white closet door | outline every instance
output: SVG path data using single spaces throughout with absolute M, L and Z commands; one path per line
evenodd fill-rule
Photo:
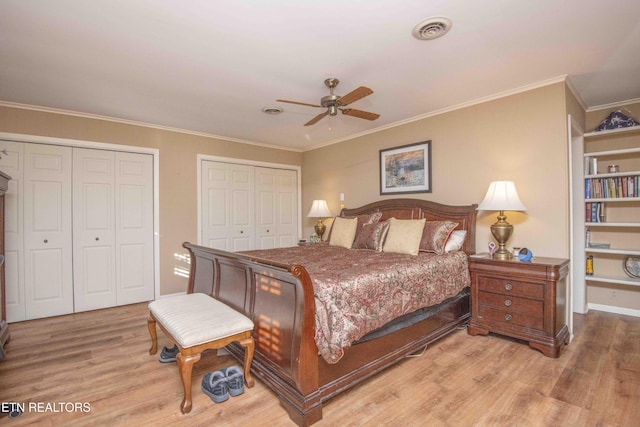
M 77 312 L 116 306 L 115 268 L 114 183 L 114 168 L 115 153 L 110 151 L 74 148 L 73 153 L 73 242 L 75 311 Z
M 278 169 L 276 174 L 277 184 L 277 207 L 276 211 L 277 231 L 278 235 L 277 240 L 278 247 L 285 247 L 296 246 L 298 239 L 298 230 L 297 207 L 298 203 L 297 196 L 297 172 L 293 170 L 286 170 Z
M 69 313 L 73 311 L 71 193 L 71 148 L 27 143 L 24 147 L 25 153 L 24 172 L 24 231 L 26 320 Z
M 201 161 L 201 224 L 202 230 L 201 243 L 206 246 L 228 251 L 237 251 L 254 249 L 255 230 L 254 221 L 254 168 L 250 166 L 210 161 Z
M 266 249 L 280 247 L 287 247 L 295 245 L 297 241 L 297 171 L 270 168 L 256 167 L 255 172 L 256 226 L 256 249 Z
M 267 168 L 255 167 L 255 187 L 256 249 L 269 249 L 278 247 L 277 238 L 277 183 L 276 170 Z
M 26 311 L 24 285 L 24 248 L 23 225 L 23 206 L 24 144 L 19 142 L 2 141 L 0 148 L 7 151 L 6 155 L 1 155 L 0 164 L 0 169 L 12 177 L 8 184 L 8 189 L 5 195 L 5 271 L 6 313 L 8 323 L 26 320 Z
M 115 156 L 116 162 L 115 184 L 116 270 L 117 304 L 121 305 L 154 300 L 153 244 L 153 160 L 152 155 L 116 152 Z

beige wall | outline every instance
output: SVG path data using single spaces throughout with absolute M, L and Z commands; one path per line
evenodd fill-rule
M 185 290 L 187 280 L 175 274 L 174 268 L 184 266 L 174 255 L 184 253 L 181 242 L 197 240 L 196 154 L 202 154 L 302 166 L 302 209 L 305 216 L 313 198 L 325 198 L 334 214 L 339 212 L 339 193 L 345 193 L 345 206 L 352 207 L 389 197 L 379 195 L 379 150 L 426 140 L 432 140 L 432 166 L 433 192 L 409 196 L 451 204 L 480 203 L 491 180 L 506 179 L 515 181 L 522 201 L 530 209 L 525 213 L 507 212 L 508 220 L 516 227 L 509 246 L 527 246 L 538 256 L 568 257 L 568 191 L 566 135 L 566 96 L 564 83 L 552 85 L 431 117 L 362 137 L 303 153 L 274 149 L 175 132 L 102 120 L 0 106 L 0 132 L 15 133 L 155 148 L 160 151 L 160 267 L 161 295 Z M 479 212 L 476 244 L 478 251 L 484 251 L 492 237 L 488 228 L 496 219 L 496 212 Z M 303 217 L 303 233 L 308 236 L 313 230 L 314 220 Z
M 433 192 L 408 196 L 452 204 L 480 203 L 491 180 L 514 180 L 522 201 L 528 209 L 527 213 L 507 212 L 508 221 L 516 227 L 508 246 L 529 247 L 537 256 L 569 257 L 568 228 L 568 167 L 565 86 L 563 82 L 438 115 L 355 139 L 303 153 L 303 213 L 308 209 L 313 199 L 326 199 L 333 214 L 339 213 L 339 193 L 345 193 L 345 206 L 353 207 L 392 196 L 379 195 L 379 150 L 427 140 L 432 140 L 432 170 Z M 492 238 L 489 228 L 496 220 L 497 212 L 479 212 L 476 245 L 477 251 L 486 251 L 487 245 Z M 314 221 L 303 217 L 305 235 L 311 234 Z
M 197 196 L 196 155 L 201 154 L 301 166 L 302 154 L 292 151 L 280 150 L 163 130 L 102 120 L 14 108 L 0 107 L 0 132 L 52 137 L 159 149 L 160 171 L 159 183 L 160 259 L 160 276 L 161 294 L 185 291 L 187 283 L 185 278 L 175 274 L 174 268 L 186 266 L 174 255 L 186 253 L 180 244 L 185 241 L 197 242 Z

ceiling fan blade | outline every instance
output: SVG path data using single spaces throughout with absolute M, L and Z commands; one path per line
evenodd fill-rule
M 294 104 L 307 106 L 314 107 L 323 107 L 320 105 L 307 103 L 294 101 L 288 100 L 278 99 L 275 101 L 280 102 L 289 103 Z
M 344 106 L 354 102 L 363 98 L 373 93 L 373 90 L 367 87 L 361 86 L 356 89 L 348 93 L 340 98 L 337 102 L 339 105 Z
M 315 117 L 303 125 L 306 126 L 310 126 L 316 123 L 323 118 L 329 114 L 329 112 L 327 111 L 325 112 L 320 114 Z
M 364 111 L 355 109 L 341 109 L 341 110 L 343 114 L 363 119 L 370 120 L 375 120 L 381 116 L 378 114 Z

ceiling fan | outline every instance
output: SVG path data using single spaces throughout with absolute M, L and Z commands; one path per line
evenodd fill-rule
M 326 111 L 316 116 L 303 126 L 309 126 L 314 124 L 326 116 L 336 116 L 339 110 L 346 115 L 368 120 L 375 120 L 381 116 L 378 114 L 350 108 L 341 108 L 361 99 L 373 93 L 372 89 L 362 86 L 359 87 L 343 96 L 335 95 L 334 90 L 339 83 L 339 80 L 335 78 L 328 78 L 323 82 L 330 89 L 330 94 L 321 98 L 321 105 L 281 99 L 275 101 L 282 102 L 313 107 L 326 108 Z

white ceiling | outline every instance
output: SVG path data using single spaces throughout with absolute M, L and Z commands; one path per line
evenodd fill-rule
M 596 106 L 640 97 L 640 1 L 636 0 L 306 0 L 241 0 L 0 0 L 0 102 L 22 104 L 113 118 L 299 150 L 306 150 L 371 132 L 437 112 L 568 75 L 587 106 Z M 342 115 L 324 119 L 312 126 L 302 127 L 321 109 L 274 102 L 281 98 L 317 104 L 329 92 L 322 82 L 328 77 L 337 77 L 342 81 L 335 92 L 341 96 L 363 84 L 375 92 L 349 107 L 382 114 L 375 122 Z M 415 24 L 432 15 L 451 18 L 454 27 L 442 39 L 418 41 L 410 33 Z M 284 113 L 273 116 L 262 113 L 262 107 L 284 107 Z

